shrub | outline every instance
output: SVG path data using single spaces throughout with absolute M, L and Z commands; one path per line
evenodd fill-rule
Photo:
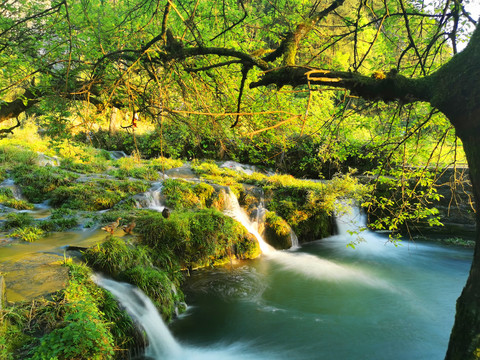
M 26 213 L 9 213 L 6 218 L 6 220 L 3 225 L 3 228 L 6 230 L 14 228 L 25 227 L 31 225 L 34 221 L 34 219 L 30 214 Z

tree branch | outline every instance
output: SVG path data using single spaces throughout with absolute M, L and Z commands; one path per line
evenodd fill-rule
M 0 102 L 0 123 L 14 117 L 17 117 L 26 110 L 34 105 L 39 102 L 38 95 L 34 94 L 34 92 L 30 89 L 26 89 L 23 95 L 16 99 L 10 102 L 6 102 L 2 104 Z
M 327 85 L 332 87 L 350 90 L 352 94 L 360 96 L 368 100 L 382 100 L 386 102 L 395 101 L 400 101 L 404 103 L 409 103 L 417 101 L 430 101 L 432 97 L 432 92 L 430 86 L 430 77 L 415 79 L 407 78 L 392 71 L 383 78 L 378 78 L 366 76 L 354 72 L 332 71 L 296 66 L 298 67 L 285 67 L 266 72 L 260 80 L 250 84 L 250 88 L 255 88 L 274 84 L 278 87 L 289 85 L 294 87 L 302 85 Z

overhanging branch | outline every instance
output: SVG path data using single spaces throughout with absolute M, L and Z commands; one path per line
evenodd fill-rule
M 255 88 L 274 84 L 278 87 L 289 85 L 295 87 L 308 84 L 312 85 L 327 86 L 350 90 L 353 94 L 368 100 L 382 100 L 386 102 L 395 101 L 400 101 L 404 103 L 409 103 L 417 101 L 425 101 L 429 102 L 431 99 L 430 79 L 427 77 L 416 79 L 407 78 L 393 71 L 384 76 L 379 77 L 362 75 L 354 72 L 332 71 L 296 66 L 289 66 L 276 69 L 265 73 L 263 77 L 259 80 L 250 84 L 250 88 Z

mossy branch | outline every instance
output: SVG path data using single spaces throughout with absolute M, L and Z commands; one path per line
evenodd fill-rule
M 259 81 L 250 83 L 250 88 L 255 88 L 274 84 L 278 87 L 282 87 L 288 85 L 295 87 L 308 84 L 313 85 L 322 85 L 350 90 L 353 94 L 368 100 L 382 100 L 386 102 L 395 101 L 400 101 L 404 103 L 409 103 L 417 101 L 425 101 L 429 102 L 431 98 L 430 81 L 428 77 L 417 79 L 409 79 L 392 71 L 383 78 L 379 78 L 362 75 L 354 72 L 334 71 L 324 70 L 306 67 L 294 66 L 283 67 L 266 73 Z

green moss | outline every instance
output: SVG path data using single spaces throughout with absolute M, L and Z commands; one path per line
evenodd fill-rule
M 241 258 L 250 258 L 258 255 L 258 242 L 252 242 L 243 226 L 234 220 L 216 210 L 206 209 L 193 212 L 174 212 L 168 219 L 164 219 L 160 214 L 151 214 L 139 219 L 137 227 L 143 243 L 150 247 L 164 251 L 168 249 L 184 268 L 192 268 L 211 265 L 217 261 L 234 256 Z
M 15 181 L 20 187 L 24 196 L 30 201 L 34 203 L 38 203 L 46 200 L 51 192 L 59 187 L 65 186 L 72 183 L 76 179 L 78 178 L 78 175 L 56 168 L 48 166 L 44 167 L 25 165 L 18 165 L 13 170 L 13 176 Z
M 172 179 L 168 179 L 163 182 L 162 194 L 165 196 L 165 202 L 167 207 L 177 210 L 201 208 L 202 204 L 198 196 L 194 193 L 193 188 L 193 184 L 189 182 L 180 180 Z
M 202 207 L 210 207 L 212 203 L 212 198 L 215 192 L 215 191 L 214 187 L 208 184 L 202 182 L 197 184 L 193 186 L 193 191 L 194 193 L 198 198 Z
M 116 204 L 132 195 L 145 191 L 149 188 L 147 183 L 140 181 L 101 180 L 82 182 L 59 187 L 54 190 L 51 195 L 51 205 L 57 207 L 62 207 L 79 210 L 95 211 L 108 209 L 113 207 Z
M 176 290 L 176 286 L 170 279 L 166 273 L 160 270 L 150 267 L 136 266 L 123 272 L 121 278 L 128 282 L 133 284 L 140 288 L 153 302 L 160 312 L 166 321 L 170 320 L 175 313 L 175 308 L 178 303 L 184 301 L 183 294 L 180 290 Z
M 291 237 L 291 231 L 289 226 L 287 222 L 273 212 L 268 211 L 265 216 L 265 238 L 268 243 L 277 249 L 287 249 L 292 246 Z
M 88 265 L 94 269 L 110 275 L 116 278 L 120 273 L 138 265 L 148 266 L 152 264 L 148 254 L 149 250 L 141 246 L 134 246 L 117 237 L 109 237 L 106 241 L 94 247 L 88 249 L 84 254 L 85 259 Z

